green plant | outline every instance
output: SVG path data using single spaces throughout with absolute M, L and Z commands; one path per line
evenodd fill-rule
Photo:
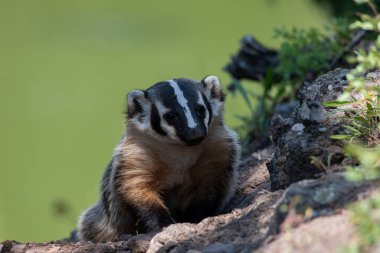
M 380 146 L 376 146 L 372 148 L 364 147 L 360 145 L 348 144 L 345 148 L 346 153 L 357 161 L 358 161 L 359 165 L 355 166 L 348 167 L 346 173 L 346 177 L 350 180 L 354 181 L 369 180 L 374 180 L 380 178 Z
M 350 84 L 348 88 L 342 98 L 348 97 L 351 91 L 355 90 L 360 93 L 361 93 L 367 98 L 371 98 L 374 92 L 376 95 L 378 91 L 378 87 L 369 87 L 365 85 L 364 74 L 370 70 L 376 69 L 380 69 L 380 15 L 377 10 L 375 5 L 372 0 L 354 0 L 356 3 L 361 4 L 367 3 L 373 12 L 373 16 L 366 14 L 358 14 L 360 18 L 349 26 L 353 30 L 361 29 L 373 32 L 377 37 L 374 41 L 373 45 L 367 50 L 361 49 L 356 52 L 356 56 L 350 58 L 349 61 L 357 65 L 347 76 L 347 79 Z
M 355 225 L 359 240 L 352 242 L 345 250 L 345 252 L 354 253 L 369 252 L 370 248 L 375 245 L 379 243 L 380 233 L 380 193 L 377 192 L 367 199 L 354 204 L 350 206 L 351 214 L 351 222 Z
M 349 143 L 360 142 L 367 143 L 368 146 L 372 146 L 380 144 L 380 101 L 377 95 L 372 94 L 372 96 L 363 97 L 363 94 L 356 94 L 362 98 L 359 99 L 352 96 L 352 101 L 346 101 L 348 100 L 340 101 L 328 102 L 324 103 L 325 106 L 341 108 L 343 106 L 350 105 L 342 110 L 350 116 L 346 117 L 347 124 L 342 126 L 346 129 L 347 134 L 341 134 L 329 136 L 333 139 L 342 140 L 349 140 Z
M 359 19 L 350 25 L 350 29 L 355 30 L 359 29 L 371 31 L 375 36 L 374 42 L 369 48 L 359 49 L 356 54 L 348 59 L 350 63 L 355 64 L 355 68 L 351 70 L 347 76 L 349 84 L 343 95 L 336 101 L 325 103 L 325 106 L 344 108 L 347 115 L 347 124 L 343 126 L 348 134 L 331 136 L 331 138 L 349 140 L 345 147 L 346 154 L 359 164 L 356 166 L 347 167 L 346 176 L 349 180 L 359 181 L 364 180 L 378 180 L 380 177 L 380 103 L 379 98 L 380 90 L 378 86 L 372 84 L 366 80 L 365 74 L 370 71 L 380 69 L 380 16 L 372 0 L 355 0 L 356 3 L 361 4 L 366 3 L 372 11 L 373 15 L 363 14 L 359 14 Z M 344 251 L 353 253 L 368 252 L 375 245 L 379 243 L 380 233 L 380 194 L 378 193 L 367 199 L 354 204 L 350 208 L 351 218 L 356 230 L 359 239 L 349 244 Z
M 344 50 L 344 44 L 340 43 L 346 39 L 348 31 L 346 28 L 347 26 L 342 25 L 344 19 L 336 19 L 333 27 L 329 27 L 323 32 L 317 29 L 313 28 L 309 30 L 294 28 L 289 31 L 285 29 L 275 29 L 275 36 L 284 40 L 279 49 L 280 65 L 274 70 L 282 76 L 284 81 L 290 81 L 294 83 L 297 83 L 305 79 L 306 76 L 312 74 L 319 74 L 323 71 L 330 68 L 330 61 L 336 56 L 342 54 Z M 335 33 L 331 34 L 327 33 L 326 31 Z
M 310 79 L 329 69 L 334 58 L 343 54 L 345 50 L 349 40 L 351 30 L 348 29 L 348 23 L 346 19 L 342 18 L 335 18 L 332 25 L 321 31 L 313 28 L 308 30 L 295 28 L 288 30 L 283 28 L 275 30 L 275 37 L 283 41 L 278 49 L 279 63 L 277 67 L 268 70 L 262 84 L 262 91 L 260 94 L 247 90 L 239 80 L 234 79 L 233 84 L 246 103 L 250 111 L 250 115 L 246 116 L 237 116 L 242 122 L 241 126 L 238 130 L 243 139 L 249 137 L 261 135 L 268 129 L 268 126 L 275 107 L 278 103 L 293 99 L 298 88 L 304 80 Z M 257 103 L 253 107 L 253 101 Z
M 349 139 L 351 144 L 354 140 L 362 142 L 371 147 L 380 144 L 380 101 L 379 97 L 380 91 L 380 87 L 372 84 L 365 79 L 365 74 L 372 70 L 380 69 L 380 16 L 375 6 L 371 0 L 355 0 L 358 4 L 367 3 L 371 8 L 373 12 L 373 17 L 366 14 L 359 14 L 360 19 L 351 24 L 350 27 L 352 30 L 363 29 L 369 30 L 375 33 L 377 37 L 374 42 L 367 50 L 363 49 L 359 49 L 354 57 L 349 57 L 349 61 L 353 64 L 355 64 L 355 68 L 350 71 L 347 75 L 347 79 L 349 84 L 342 96 L 336 101 L 328 102 L 324 103 L 325 106 L 341 108 L 350 116 L 347 119 L 348 125 L 343 125 L 349 133 L 342 135 L 334 135 L 330 138 L 337 139 Z
M 269 70 L 264 80 L 263 84 L 263 89 L 262 94 L 258 94 L 252 91 L 248 91 L 240 81 L 235 79 L 233 81 L 235 87 L 246 103 L 249 109 L 250 113 L 248 116 L 237 116 L 242 122 L 242 123 L 238 130 L 241 136 L 245 139 L 249 138 L 249 137 L 258 133 L 262 133 L 267 128 L 269 121 L 271 115 L 274 107 L 277 103 L 282 94 L 278 93 L 276 96 L 272 96 L 271 93 L 273 81 L 273 71 Z M 252 99 L 253 100 L 257 101 L 256 107 L 253 107 Z

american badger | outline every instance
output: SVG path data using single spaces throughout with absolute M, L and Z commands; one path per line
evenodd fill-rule
M 236 170 L 240 156 L 240 150 L 235 133 L 225 126 L 222 116 L 224 97 L 218 78 L 214 76 L 209 76 L 199 82 L 191 79 L 180 78 L 157 83 L 146 90 L 134 90 L 128 94 L 127 118 L 128 122 L 124 136 L 115 150 L 112 158 L 102 178 L 100 200 L 81 215 L 78 224 L 78 236 L 80 240 L 88 240 L 99 242 L 120 240 L 124 234 L 130 234 L 155 232 L 164 227 L 176 222 L 198 222 L 208 216 L 215 215 L 229 199 L 234 190 Z

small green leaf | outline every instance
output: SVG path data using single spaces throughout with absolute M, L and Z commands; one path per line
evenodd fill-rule
M 367 110 L 369 111 L 373 111 L 374 109 L 371 103 L 367 102 L 366 105 L 367 103 Z
M 340 134 L 336 135 L 331 135 L 330 138 L 333 139 L 338 140 L 349 139 L 353 136 L 347 135 Z
M 353 103 L 352 101 L 330 101 L 328 102 L 324 102 L 323 105 L 327 107 L 339 107 L 345 105 L 347 105 Z
M 352 132 L 356 134 L 361 135 L 361 132 L 357 129 L 351 126 L 347 125 L 343 125 L 343 127 L 344 127 Z
M 356 124 L 360 125 L 359 123 L 366 125 L 370 124 L 370 123 L 367 118 L 366 118 L 362 116 L 358 115 L 354 117 L 354 120 Z
M 353 1 L 357 4 L 361 4 L 368 3 L 368 0 L 355 0 Z
M 365 30 L 374 30 L 375 28 L 374 24 L 370 22 L 366 21 L 362 22 L 364 21 L 356 21 L 350 25 L 349 28 L 352 29 L 357 29 L 359 28 Z
M 273 77 L 274 71 L 272 67 L 268 69 L 266 75 L 265 74 L 264 85 L 264 96 L 269 93 L 270 90 L 272 86 L 273 82 Z

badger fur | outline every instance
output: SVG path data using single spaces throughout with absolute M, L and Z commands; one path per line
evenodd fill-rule
M 146 233 L 158 231 L 162 228 L 176 222 L 198 222 L 204 218 L 219 213 L 234 191 L 237 167 L 240 156 L 240 150 L 235 133 L 225 126 L 222 116 L 224 97 L 218 78 L 210 75 L 201 81 L 183 78 L 160 82 L 145 90 L 134 90 L 128 94 L 127 123 L 125 134 L 115 150 L 112 158 L 102 178 L 100 199 L 97 203 L 83 212 L 78 223 L 78 239 L 99 242 L 120 240 L 126 234 Z

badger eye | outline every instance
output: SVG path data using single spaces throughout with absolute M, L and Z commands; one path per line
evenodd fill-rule
M 169 124 L 175 123 L 173 122 L 176 121 L 177 117 L 177 114 L 174 112 L 168 112 L 164 114 L 163 117 Z
M 203 118 L 204 116 L 205 118 L 205 107 L 201 105 L 197 105 L 196 111 L 199 116 Z

